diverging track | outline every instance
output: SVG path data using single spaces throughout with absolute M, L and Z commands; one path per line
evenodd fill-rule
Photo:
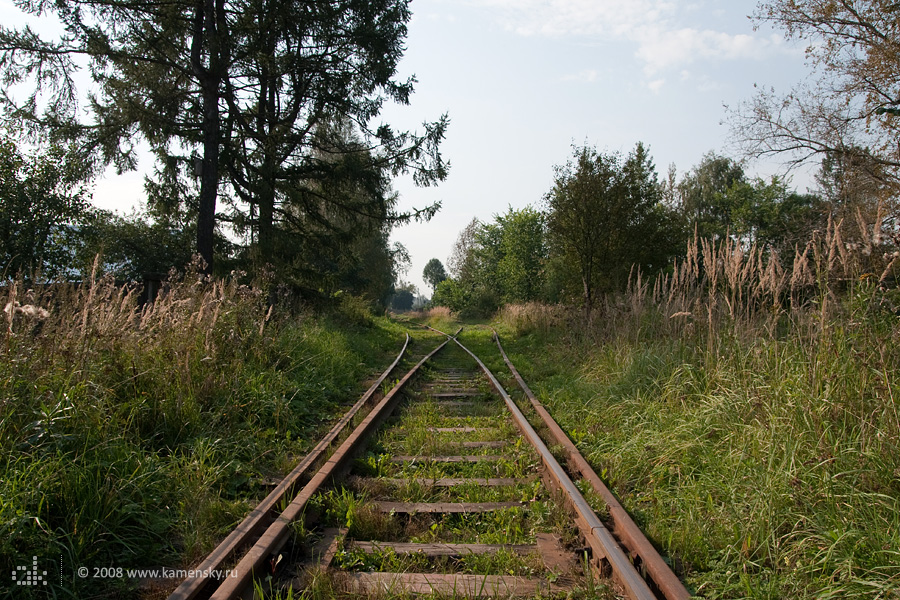
M 235 575 L 222 581 L 187 580 L 171 595 L 171 599 L 311 596 L 326 598 L 371 595 L 386 597 L 431 594 L 456 597 L 621 596 L 638 599 L 663 598 L 685 600 L 688 593 L 606 489 L 562 433 L 505 358 L 532 403 L 527 409 L 538 428 L 551 434 L 582 481 L 576 485 L 545 444 L 527 417 L 483 363 L 453 336 L 436 331 L 435 348 L 423 357 L 362 417 L 396 362 L 299 466 L 197 570 L 232 569 Z M 606 510 L 624 549 L 593 509 Z M 326 459 L 329 450 L 354 420 L 359 423 Z M 594 507 L 583 497 L 579 486 L 605 501 Z M 649 576 L 645 581 L 635 563 Z

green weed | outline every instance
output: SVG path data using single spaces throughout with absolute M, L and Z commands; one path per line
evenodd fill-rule
M 791 305 L 772 314 L 741 303 L 736 288 L 727 288 L 728 303 L 720 296 L 713 306 L 705 288 L 692 300 L 634 292 L 629 296 L 609 299 L 593 330 L 518 325 L 506 318 L 498 323 L 506 350 L 536 393 L 655 544 L 662 549 L 692 591 L 709 598 L 774 598 L 779 597 L 855 598 L 890 597 L 900 591 L 900 422 L 896 400 L 900 391 L 895 375 L 900 369 L 900 321 L 887 307 L 886 294 L 868 279 L 861 279 L 840 295 L 830 290 L 827 308 L 820 299 L 804 306 L 798 294 Z M 463 333 L 463 341 L 481 356 L 499 355 L 485 333 L 470 329 Z M 675 305 L 689 309 L 694 316 L 670 315 Z M 488 365 L 506 371 L 496 357 Z
M 52 573 L 63 572 L 49 581 L 58 595 L 126 595 L 136 582 L 77 578 L 78 567 L 183 567 L 209 552 L 270 488 L 262 483 L 285 475 L 340 412 L 363 392 L 360 382 L 384 367 L 403 342 L 399 326 L 378 318 L 364 328 L 336 324 L 334 320 L 268 307 L 265 294 L 234 281 L 209 281 L 195 273 L 173 278 L 165 295 L 140 310 L 133 295 L 108 280 L 87 281 L 82 287 L 49 286 L 31 291 L 33 301 L 51 312 L 38 328 L 17 320 L 3 327 L 0 371 L 0 564 L 7 572 L 38 557 L 39 564 Z

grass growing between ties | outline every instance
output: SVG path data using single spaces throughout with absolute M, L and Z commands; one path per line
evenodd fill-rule
M 438 575 L 505 575 L 553 582 L 577 572 L 577 567 L 558 574 L 547 568 L 537 546 L 539 534 L 562 533 L 562 542 L 572 547 L 579 543 L 564 504 L 547 492 L 538 476 L 539 461 L 535 451 L 515 432 L 504 406 L 491 395 L 475 370 L 470 375 L 460 350 L 453 348 L 439 358 L 444 370 L 435 368 L 422 390 L 412 394 L 356 462 L 345 487 L 324 492 L 314 501 L 322 507 L 327 525 L 346 530 L 335 558 L 335 566 L 346 571 Z M 399 503 L 469 503 L 508 502 L 502 507 L 471 507 L 470 512 L 431 512 L 429 506 L 387 506 L 376 504 L 383 501 Z M 470 401 L 490 410 L 476 410 L 467 404 L 463 411 L 438 394 L 446 387 L 439 383 L 451 379 L 457 390 L 485 389 L 481 392 L 471 392 Z M 483 448 L 471 438 L 488 435 L 493 442 L 502 441 L 502 451 L 496 445 Z M 448 554 L 447 544 L 472 544 Z M 584 596 L 579 588 L 568 597 L 599 597 L 600 593 Z M 434 431 L 438 428 L 468 428 L 464 431 Z M 451 439 L 434 441 L 435 437 L 447 434 Z M 416 547 L 394 545 L 399 542 L 421 545 Z M 380 597 L 399 597 L 392 590 Z M 414 433 L 422 432 L 427 437 L 420 439 Z M 471 409 L 477 416 L 465 413 Z
M 26 293 L 19 283 L 5 289 L 4 303 L 24 300 L 47 308 L 51 314 L 39 322 L 14 313 L 7 316 L 0 339 L 0 564 L 7 574 L 36 557 L 56 597 L 133 597 L 135 581 L 128 578 L 78 578 L 76 569 L 188 567 L 207 553 L 296 463 L 327 428 L 365 390 L 362 381 L 385 368 L 402 345 L 402 328 L 379 318 L 347 325 L 340 313 L 328 318 L 270 306 L 259 292 L 234 282 L 208 281 L 193 274 L 171 283 L 167 295 L 140 311 L 131 294 L 102 279 L 77 288 L 54 287 Z M 19 587 L 19 598 L 48 591 Z
M 542 574 L 544 568 L 542 559 L 538 553 L 521 554 L 506 550 L 488 554 L 469 554 L 458 557 L 429 557 L 422 553 L 403 553 L 399 554 L 390 548 L 380 549 L 373 552 L 366 552 L 352 546 L 348 549 L 340 551 L 336 557 L 337 564 L 343 569 L 350 570 L 404 573 L 457 573 L 491 575 L 499 573 L 528 577 Z
M 485 513 L 407 514 L 382 513 L 373 508 L 368 494 L 343 488 L 326 492 L 315 501 L 325 506 L 327 526 L 348 527 L 347 539 L 386 542 L 506 544 L 534 544 L 535 533 L 559 531 L 566 533 L 566 525 L 571 530 L 570 517 L 563 506 L 544 492 L 527 507 L 516 506 Z
M 736 283 L 693 279 L 693 289 L 635 284 L 628 295 L 611 300 L 595 315 L 593 329 L 581 327 L 581 316 L 553 307 L 511 307 L 495 320 L 507 351 L 535 392 L 654 543 L 666 554 L 691 590 L 707 598 L 891 598 L 900 595 L 900 405 L 900 321 L 893 310 L 894 292 L 877 287 L 877 277 L 842 277 L 843 289 L 828 285 L 829 271 L 813 271 L 805 297 L 782 279 L 781 304 L 751 299 L 752 278 Z M 486 331 L 469 331 L 461 337 L 499 373 L 508 373 Z M 732 247 L 718 265 L 735 260 Z M 712 254 L 704 264 L 717 264 Z

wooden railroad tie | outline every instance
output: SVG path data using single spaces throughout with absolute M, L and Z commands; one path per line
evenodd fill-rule
M 375 501 L 371 504 L 379 511 L 389 513 L 466 513 L 473 513 L 490 512 L 510 508 L 526 506 L 525 502 L 493 502 L 471 503 L 445 502 L 440 503 L 406 502 Z
M 542 579 L 511 576 L 460 574 L 409 573 L 347 573 L 347 591 L 356 594 L 377 594 L 394 593 L 451 595 L 455 597 L 533 597 L 558 591 L 562 592 L 572 589 L 570 585 L 554 583 Z
M 499 455 L 473 455 L 451 456 L 404 455 L 391 457 L 390 462 L 394 463 L 415 462 L 452 463 L 464 463 L 468 462 L 475 463 L 483 461 L 488 461 L 492 462 L 502 460 L 506 457 Z
M 448 477 L 442 478 L 388 478 L 380 477 L 378 478 L 361 478 L 357 481 L 361 483 L 369 482 L 376 483 L 382 483 L 394 486 L 401 486 L 409 484 L 416 484 L 425 487 L 453 487 L 470 484 L 486 487 L 496 487 L 511 486 L 521 483 L 527 482 L 530 480 L 519 478 L 452 478 Z
M 509 445 L 508 441 L 501 440 L 497 441 L 468 441 L 460 442 L 459 445 L 464 448 L 500 448 Z
M 525 544 L 518 545 L 502 544 L 448 543 L 418 543 L 367 541 L 351 541 L 348 546 L 353 549 L 358 549 L 368 553 L 387 550 L 391 550 L 398 554 L 413 554 L 420 553 L 430 557 L 438 557 L 443 556 L 458 557 L 470 554 L 495 554 L 501 551 L 507 551 L 523 555 L 539 551 L 537 545 Z
M 569 573 L 577 568 L 578 564 L 575 559 L 575 553 L 565 550 L 559 536 L 551 533 L 535 533 L 536 544 L 490 544 L 468 543 L 442 543 L 438 542 L 426 543 L 393 542 L 381 541 L 348 541 L 348 548 L 360 550 L 367 553 L 390 550 L 398 554 L 422 554 L 429 557 L 460 557 L 469 554 L 494 554 L 504 551 L 524 555 L 535 553 L 540 555 L 546 568 L 559 574 Z
M 464 426 L 462 427 L 427 427 L 425 431 L 439 433 L 451 433 L 455 432 L 464 433 L 471 433 L 490 430 L 497 430 L 497 428 Z

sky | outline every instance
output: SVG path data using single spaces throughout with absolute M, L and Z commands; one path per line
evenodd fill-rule
M 808 75 L 802 47 L 785 41 L 781 32 L 762 27 L 756 30 L 748 16 L 755 11 L 756 1 L 612 0 L 412 0 L 406 52 L 399 68 L 398 80 L 415 74 L 417 81 L 409 106 L 387 105 L 380 118 L 398 129 L 422 130 L 422 124 L 448 113 L 451 122 L 441 152 L 450 165 L 449 178 L 435 188 L 417 188 L 407 176 L 394 181 L 401 209 L 442 202 L 442 210 L 429 222 L 396 228 L 391 239 L 406 246 L 413 261 L 404 278 L 430 296 L 421 272 L 431 257 L 445 262 L 460 231 L 475 217 L 485 222 L 511 208 L 540 207 L 553 182 L 554 165 L 565 164 L 576 146 L 588 144 L 602 151 L 630 151 L 638 141 L 648 147 L 661 179 L 673 163 L 681 175 L 693 168 L 709 150 L 739 158 L 727 121 L 727 110 L 753 98 L 756 85 L 785 92 Z M 93 195 L 96 205 L 125 212 L 142 201 L 142 174 L 133 173 L 98 181 Z M 777 163 L 750 163 L 746 172 L 765 177 L 782 172 Z M 808 174 L 795 173 L 793 185 L 804 192 L 812 180 Z

